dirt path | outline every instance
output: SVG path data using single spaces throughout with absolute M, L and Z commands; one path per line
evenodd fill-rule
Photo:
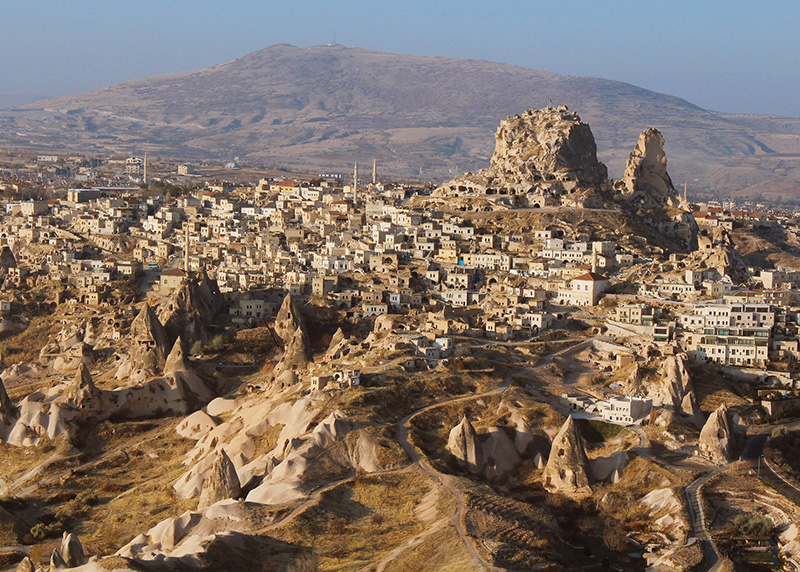
M 485 561 L 478 552 L 464 526 L 464 518 L 467 510 L 462 493 L 454 483 L 455 479 L 451 476 L 435 470 L 421 455 L 417 449 L 408 439 L 408 424 L 416 417 L 433 409 L 447 405 L 476 399 L 490 395 L 504 393 L 510 386 L 511 378 L 509 375 L 500 386 L 492 390 L 478 394 L 450 399 L 429 405 L 414 412 L 399 421 L 396 427 L 397 440 L 412 461 L 412 465 L 419 466 L 423 473 L 439 481 L 451 494 L 456 505 L 456 509 L 450 521 L 474 562 L 486 569 L 495 572 L 502 572 L 502 570 Z

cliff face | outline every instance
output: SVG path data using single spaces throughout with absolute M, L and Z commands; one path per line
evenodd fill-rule
M 677 207 L 681 206 L 681 200 L 666 169 L 667 159 L 664 149 L 664 137 L 656 128 L 650 128 L 641 133 L 636 146 L 629 156 L 623 177 L 615 185 L 615 189 L 621 193 L 626 199 L 636 205 L 646 208 L 654 208 L 668 206 Z
M 525 189 L 547 181 L 565 183 L 571 182 L 583 186 L 595 186 L 604 184 L 607 176 L 607 169 L 597 158 L 597 147 L 590 126 L 582 121 L 577 113 L 568 111 L 565 106 L 557 108 L 548 108 L 537 110 L 529 110 L 520 115 L 509 117 L 502 121 L 495 135 L 496 145 L 489 169 L 484 172 L 498 186 Z
M 485 196 L 494 202 L 514 206 L 589 206 L 585 199 L 606 184 L 607 168 L 597 158 L 597 147 L 590 127 L 576 113 L 562 107 L 526 111 L 520 115 L 509 116 L 501 122 L 495 135 L 495 147 L 490 166 L 474 175 L 467 175 L 444 184 L 435 193 L 440 196 L 456 196 L 470 193 Z

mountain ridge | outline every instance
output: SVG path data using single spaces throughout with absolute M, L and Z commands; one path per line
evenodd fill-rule
M 534 108 L 566 104 L 591 126 L 598 143 L 599 156 L 609 167 L 610 177 L 620 176 L 627 156 L 642 130 L 655 126 L 665 135 L 670 166 L 677 180 L 696 180 L 693 190 L 731 192 L 779 178 L 784 188 L 800 180 L 800 119 L 746 114 L 723 114 L 704 109 L 681 98 L 613 80 L 562 75 L 513 65 L 452 57 L 399 55 L 335 45 L 303 47 L 277 44 L 210 67 L 137 79 L 86 93 L 43 100 L 11 110 L 0 111 L 0 143 L 10 146 L 51 148 L 70 145 L 74 149 L 97 154 L 151 152 L 184 159 L 228 159 L 238 155 L 243 161 L 302 169 L 344 170 L 355 160 L 377 159 L 383 173 L 404 176 L 420 172 L 435 178 L 486 166 L 493 147 L 492 134 L 502 118 Z M 733 167 L 737 177 L 721 171 Z

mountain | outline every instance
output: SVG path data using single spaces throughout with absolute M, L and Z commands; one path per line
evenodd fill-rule
M 544 106 L 566 104 L 590 124 L 598 144 L 599 158 L 609 166 L 610 177 L 618 178 L 641 130 L 656 126 L 665 136 L 670 167 L 677 184 L 688 178 L 692 191 L 734 192 L 752 186 L 763 192 L 764 184 L 800 189 L 800 119 L 768 116 L 722 114 L 702 109 L 682 99 L 612 80 L 559 75 L 511 65 L 457 58 L 397 55 L 339 45 L 306 47 L 278 44 L 223 64 L 199 70 L 149 77 L 82 94 L 54 98 L 0 112 L 0 144 L 17 148 L 82 150 L 94 154 L 150 152 L 184 159 L 239 158 L 244 162 L 308 169 L 348 171 L 357 159 L 367 164 L 377 157 L 381 173 L 392 175 L 418 174 L 443 179 L 453 174 L 486 167 L 494 145 L 492 134 L 503 117 Z

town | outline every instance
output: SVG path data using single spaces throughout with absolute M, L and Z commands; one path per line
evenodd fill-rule
M 88 560 L 75 529 L 98 559 L 109 555 L 150 564 L 180 558 L 208 564 L 214 544 L 230 532 L 257 539 L 278 526 L 290 532 L 294 513 L 324 500 L 326 486 L 378 487 L 387 496 L 391 482 L 403 483 L 418 508 L 429 493 L 402 473 L 409 467 L 437 493 L 462 500 L 469 494 L 449 483 L 453 475 L 496 491 L 472 498 L 470 513 L 501 523 L 489 526 L 459 520 L 450 533 L 466 539 L 465 522 L 484 545 L 473 562 L 588 565 L 593 549 L 569 523 L 582 510 L 590 537 L 626 569 L 641 569 L 627 547 L 653 571 L 709 568 L 722 558 L 748 559 L 761 549 L 742 528 L 718 525 L 713 537 L 703 509 L 709 498 L 733 498 L 765 473 L 762 502 L 777 523 L 768 530 L 780 545 L 780 562 L 800 567 L 799 533 L 784 502 L 795 497 L 795 462 L 781 440 L 800 410 L 800 303 L 800 224 L 797 212 L 757 203 L 696 201 L 674 187 L 666 171 L 663 136 L 655 128 L 642 132 L 621 179 L 613 181 L 584 136 L 589 127 L 564 106 L 525 112 L 502 120 L 490 168 L 439 183 L 382 180 L 377 161 L 348 173 L 297 174 L 226 165 L 190 164 L 146 156 L 102 159 L 77 155 L 4 155 L 0 177 L 4 208 L 0 222 L 0 360 L 0 435 L 14 481 L 0 479 L 9 517 L 28 543 L 54 543 L 51 568 L 79 566 Z M 21 451 L 43 449 L 62 442 L 68 471 L 53 473 L 74 492 L 51 514 L 31 507 L 23 491 L 36 471 Z M 130 495 L 130 474 L 153 474 L 152 496 Z M 123 532 L 116 539 L 90 514 L 102 508 Z M 400 510 L 383 512 L 368 525 L 393 527 Z M 544 149 L 531 142 L 543 131 L 564 144 Z M 328 539 L 320 558 L 331 564 L 340 557 Z M 738 506 L 725 509 L 751 523 L 761 518 Z M 254 506 L 278 511 L 262 522 Z M 578 159 L 562 150 L 585 145 Z M 524 538 L 509 535 L 528 522 Z M 150 437 L 129 444 L 139 429 Z

